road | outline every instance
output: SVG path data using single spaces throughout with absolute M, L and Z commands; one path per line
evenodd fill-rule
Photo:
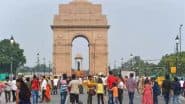
M 60 95 L 52 95 L 52 99 L 50 103 L 47 104 L 60 104 Z M 141 104 L 141 98 L 137 93 L 135 94 L 134 103 L 137 104 Z M 83 103 L 84 104 L 88 104 L 86 103 L 87 99 L 87 94 L 82 94 L 81 96 L 80 94 L 80 99 Z M 128 96 L 127 92 L 124 92 L 124 99 L 123 100 L 124 104 L 129 104 Z M 6 104 L 5 101 L 4 93 L 3 93 L 0 98 L 0 104 Z M 159 104 L 164 104 L 163 97 L 161 96 L 159 96 Z M 93 104 L 97 104 L 97 99 L 95 95 L 93 98 Z M 182 102 L 181 104 L 185 104 L 185 98 L 182 97 L 180 98 Z M 106 98 L 108 98 L 106 95 L 105 100 L 105 104 L 107 104 L 108 99 Z M 69 97 L 67 97 L 67 104 L 71 104 L 69 102 Z M 14 103 L 6 103 L 9 104 L 16 104 Z M 44 103 L 42 104 L 46 104 L 48 103 Z

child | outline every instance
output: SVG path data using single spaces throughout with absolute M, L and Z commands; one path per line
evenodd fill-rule
M 113 89 L 112 87 L 113 95 L 113 100 L 114 104 L 119 104 L 118 97 L 118 88 L 116 83 L 113 83 Z
M 101 78 L 98 78 L 98 82 L 96 88 L 97 97 L 98 101 L 98 104 L 100 104 L 100 100 L 101 102 L 101 104 L 104 104 L 104 98 L 103 100 L 104 94 L 104 87 L 103 82 Z

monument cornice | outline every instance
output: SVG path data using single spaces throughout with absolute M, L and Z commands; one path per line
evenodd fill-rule
M 57 28 L 104 28 L 109 29 L 110 27 L 110 25 L 51 25 L 51 27 L 52 29 Z

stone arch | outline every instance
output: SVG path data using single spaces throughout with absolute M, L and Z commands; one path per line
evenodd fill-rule
M 89 37 L 80 33 L 78 33 L 72 37 L 71 40 L 71 44 L 76 38 L 81 37 L 87 40 L 89 46 L 91 43 L 92 43 L 89 38 Z
M 83 67 L 82 66 L 83 70 L 81 71 L 89 71 L 90 65 L 90 46 L 91 42 L 90 41 L 86 35 L 82 35 L 78 34 L 76 35 L 72 38 L 70 39 L 72 39 L 71 43 L 72 45 L 71 49 L 72 59 L 72 66 L 74 63 L 73 64 L 74 60 L 73 58 L 76 57 L 72 55 L 82 54 L 80 55 L 85 55 L 86 56 L 88 53 L 88 57 L 87 57 L 82 56 L 83 60 L 86 60 L 84 61 L 83 62 L 83 66 L 89 66 L 87 68 Z M 84 46 L 88 49 L 86 50 L 85 51 L 88 51 L 86 52 L 85 53 L 84 50 L 82 51 L 84 52 L 80 51 L 81 52 L 83 53 L 75 53 L 77 54 L 72 53 L 74 52 L 73 48 L 74 48 L 73 44 L 74 46 L 73 42 L 76 40 L 80 39 L 84 39 L 82 40 L 85 41 L 86 44 L 84 44 L 88 46 Z M 89 70 L 84 70 L 84 69 L 88 69 Z M 74 67 L 73 68 L 74 70 Z
M 89 66 L 91 75 L 92 74 L 97 74 L 100 72 L 106 74 L 108 69 L 107 67 L 108 63 L 108 45 L 107 47 L 108 33 L 109 25 L 108 25 L 106 16 L 102 14 L 101 4 L 94 4 L 90 2 L 78 2 L 78 0 L 74 0 L 68 4 L 63 4 L 59 5 L 59 14 L 55 15 L 54 18 L 54 22 L 52 26 L 51 27 L 53 31 L 53 66 L 53 71 L 55 74 L 59 74 L 64 73 L 71 74 L 72 62 L 71 58 L 72 56 L 72 43 L 75 38 L 79 37 L 83 37 L 88 41 L 89 45 L 89 56 L 90 66 Z

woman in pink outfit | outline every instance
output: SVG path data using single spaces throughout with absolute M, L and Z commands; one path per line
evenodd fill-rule
M 149 80 L 147 79 L 146 78 L 144 87 L 143 91 L 142 104 L 153 104 L 153 95 L 152 92 L 153 94 L 152 90 L 152 86 Z

